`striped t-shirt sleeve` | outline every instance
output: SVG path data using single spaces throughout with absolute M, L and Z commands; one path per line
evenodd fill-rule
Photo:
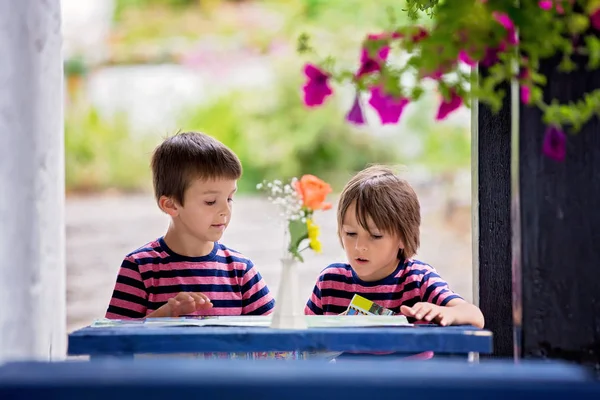
M 113 319 L 131 319 L 144 318 L 146 315 L 148 294 L 137 264 L 132 257 L 126 257 L 123 261 L 119 270 L 114 290 L 106 314 L 106 318 Z
M 307 303 L 304 311 L 305 315 L 323 315 L 323 310 L 322 305 L 320 284 L 323 280 L 323 274 L 319 278 Z
M 426 270 L 422 277 L 420 288 L 421 301 L 435 304 L 441 306 L 446 306 L 452 299 L 462 299 L 462 297 L 452 291 L 449 287 L 448 283 L 442 278 L 440 276 L 434 268 L 425 264 Z
M 248 259 L 246 271 L 242 277 L 241 287 L 242 295 L 242 315 L 266 315 L 271 313 L 274 307 L 275 302 L 265 282 L 256 267 Z

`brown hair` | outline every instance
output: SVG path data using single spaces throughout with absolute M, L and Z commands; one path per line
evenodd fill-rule
M 162 142 L 154 151 L 151 163 L 155 196 L 157 201 L 163 196 L 173 197 L 179 204 L 183 205 L 185 191 L 194 180 L 201 179 L 239 179 L 242 174 L 242 166 L 236 154 L 226 146 L 217 140 L 205 134 L 196 132 L 184 132 L 175 134 Z
M 356 217 L 361 227 L 370 232 L 366 221 L 370 217 L 377 228 L 388 234 L 395 234 L 404 242 L 405 248 L 398 253 L 398 258 L 410 258 L 414 256 L 420 244 L 420 225 L 421 221 L 419 200 L 415 192 L 408 182 L 397 176 L 391 168 L 385 166 L 375 165 L 366 168 L 354 176 L 346 185 L 341 194 L 338 204 L 337 218 L 338 224 L 338 235 L 341 235 L 341 228 L 343 224 L 343 219 L 350 205 L 355 202 Z

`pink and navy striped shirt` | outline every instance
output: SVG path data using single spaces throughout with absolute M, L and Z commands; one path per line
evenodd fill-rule
M 147 244 L 126 256 L 120 268 L 111 300 L 105 318 L 116 319 L 130 319 L 143 318 L 163 305 L 180 292 L 203 292 L 211 301 L 214 308 L 198 311 L 192 315 L 265 315 L 270 313 L 274 306 L 274 300 L 259 272 L 250 260 L 239 253 L 217 242 L 210 254 L 200 257 L 188 257 L 177 254 L 169 249 L 162 237 Z
M 411 259 L 400 261 L 395 271 L 387 277 L 381 280 L 373 282 L 363 282 L 355 273 L 349 264 L 333 264 L 324 269 L 321 273 L 305 308 L 305 315 L 336 315 L 345 312 L 354 294 L 358 294 L 399 314 L 401 305 L 412 306 L 419 302 L 430 302 L 444 307 L 451 299 L 462 299 L 459 295 L 451 291 L 447 283 L 439 276 L 434 268 L 423 262 Z

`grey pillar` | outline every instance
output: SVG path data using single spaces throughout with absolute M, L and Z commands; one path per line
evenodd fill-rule
M 64 152 L 63 129 L 63 77 L 61 47 L 60 0 L 0 0 L 0 361 L 15 359 L 56 359 L 64 356 L 66 347 L 65 283 L 64 224 Z

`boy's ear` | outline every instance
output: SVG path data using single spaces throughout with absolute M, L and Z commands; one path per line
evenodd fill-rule
M 172 217 L 176 217 L 178 215 L 179 211 L 179 207 L 177 203 L 171 198 L 166 196 L 161 196 L 159 199 L 158 204 L 161 210 L 167 214 Z

